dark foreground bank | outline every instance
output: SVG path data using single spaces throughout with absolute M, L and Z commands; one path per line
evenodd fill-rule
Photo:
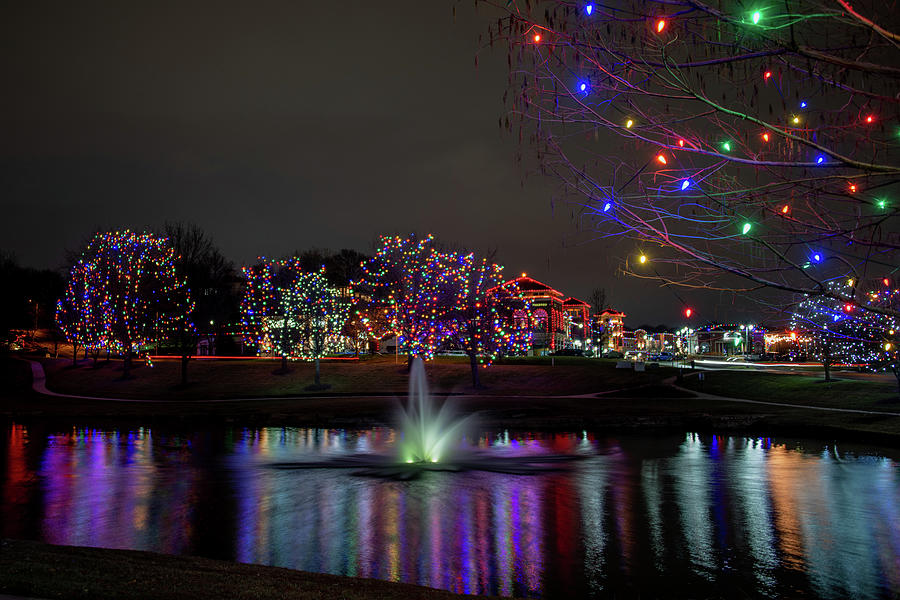
M 459 595 L 440 590 L 386 581 L 312 573 L 267 566 L 243 564 L 195 557 L 173 556 L 149 552 L 51 545 L 32 541 L 2 540 L 0 544 L 0 593 L 40 598 L 83 598 L 220 600 L 224 598 L 237 599 L 347 599 L 428 599 L 488 598 L 484 596 Z

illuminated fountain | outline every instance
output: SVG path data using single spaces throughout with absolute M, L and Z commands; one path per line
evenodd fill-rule
M 402 437 L 399 446 L 399 459 L 408 464 L 426 465 L 431 463 L 448 462 L 449 454 L 470 417 L 455 418 L 453 409 L 447 401 L 436 410 L 428 392 L 427 382 L 423 361 L 417 357 L 413 362 L 410 375 L 408 399 L 406 409 L 401 411 L 399 422 Z
M 413 362 L 410 374 L 409 391 L 406 406 L 399 409 L 397 455 L 373 454 L 357 454 L 312 462 L 284 462 L 272 464 L 273 468 L 284 469 L 334 468 L 354 468 L 357 475 L 410 479 L 417 477 L 425 471 L 452 471 L 477 470 L 519 474 L 526 474 L 562 468 L 569 462 L 581 457 L 577 455 L 559 455 L 537 454 L 502 456 L 461 445 L 465 427 L 471 425 L 472 415 L 459 417 L 449 402 L 445 402 L 438 407 L 429 394 L 423 361 L 417 357 Z

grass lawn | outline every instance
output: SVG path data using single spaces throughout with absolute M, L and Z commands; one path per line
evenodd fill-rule
M 727 371 L 708 371 L 703 391 L 715 394 L 784 403 L 778 406 L 695 398 L 661 383 L 671 370 L 642 373 L 614 369 L 614 364 L 573 357 L 573 361 L 552 366 L 529 363 L 496 365 L 482 372 L 491 388 L 484 393 L 455 398 L 460 414 L 478 413 L 479 422 L 486 428 L 570 431 L 651 431 L 658 430 L 742 432 L 754 435 L 800 435 L 822 438 L 845 438 L 900 447 L 900 417 L 809 410 L 795 405 L 804 404 L 900 412 L 900 407 L 887 384 L 853 381 L 822 384 L 818 379 L 803 376 Z M 7 385 L 0 387 L 0 418 L 44 422 L 51 426 L 79 426 L 124 428 L 156 424 L 194 428 L 222 424 L 244 427 L 287 426 L 342 428 L 394 424 L 398 400 L 406 397 L 407 374 L 392 358 L 358 363 L 330 363 L 323 366 L 323 378 L 344 393 L 360 391 L 361 397 L 303 397 L 303 388 L 310 382 L 310 366 L 300 363 L 290 375 L 272 375 L 277 365 L 258 361 L 192 363 L 192 387 L 178 390 L 177 363 L 159 363 L 154 369 L 138 368 L 134 379 L 122 382 L 119 364 L 111 363 L 95 370 L 87 364 L 71 370 L 65 361 L 48 364 L 51 389 L 95 396 L 105 395 L 168 400 L 164 402 L 110 402 L 43 396 L 31 391 L 30 367 L 23 361 L 0 358 L 0 375 Z M 438 390 L 468 392 L 468 364 L 448 359 L 427 366 L 433 384 Z M 204 398 L 256 395 L 265 399 L 203 403 Z M 696 377 L 685 377 L 684 387 L 697 387 Z M 550 397 L 562 393 L 586 393 L 585 397 Z M 365 395 L 364 386 L 380 390 L 384 395 Z M 589 392 L 614 390 L 601 396 Z
M 788 404 L 806 404 L 825 407 L 896 412 L 900 413 L 900 398 L 895 381 L 865 381 L 857 379 L 839 379 L 826 383 L 823 378 L 803 375 L 781 374 L 725 370 L 715 371 L 705 371 L 705 380 L 701 383 L 695 375 L 684 379 L 683 387 L 712 394 L 746 399 L 777 402 Z
M 404 598 L 449 600 L 463 598 L 486 598 L 486 596 L 459 595 L 444 591 L 407 584 L 377 580 L 312 573 L 281 568 L 137 551 L 49 545 L 35 542 L 1 540 L 0 545 L 0 593 L 19 594 L 43 598 L 88 598 L 216 600 L 225 599 L 367 600 Z
M 281 364 L 277 361 L 247 360 L 194 360 L 189 365 L 189 386 L 180 387 L 180 365 L 178 360 L 158 360 L 153 368 L 139 366 L 133 370 L 133 379 L 121 380 L 121 361 L 99 362 L 96 370 L 90 361 L 83 361 L 74 369 L 69 360 L 43 360 L 50 389 L 57 392 L 89 396 L 143 399 L 175 399 L 179 400 L 320 395 L 324 393 L 305 390 L 313 382 L 314 364 L 306 362 L 289 363 L 289 374 L 275 374 Z M 674 369 L 665 368 L 639 373 L 615 368 L 614 362 L 574 357 L 559 357 L 552 366 L 549 357 L 510 359 L 478 371 L 484 389 L 472 389 L 470 366 L 465 358 L 440 358 L 426 365 L 431 391 L 436 394 L 457 393 L 488 395 L 530 395 L 535 396 L 578 395 L 654 383 L 674 374 Z M 380 394 L 406 396 L 408 378 L 403 357 L 398 365 L 393 357 L 375 357 L 361 362 L 321 362 L 321 381 L 331 386 L 324 394 Z

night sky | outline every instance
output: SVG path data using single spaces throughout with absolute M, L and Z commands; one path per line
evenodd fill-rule
M 510 277 L 525 271 L 568 294 L 586 298 L 593 287 L 605 286 L 610 303 L 629 314 L 626 323 L 682 325 L 681 304 L 670 291 L 616 275 L 616 265 L 637 246 L 628 240 L 575 243 L 571 206 L 552 201 L 556 185 L 515 161 L 518 140 L 498 127 L 507 75 L 505 49 L 483 50 L 475 67 L 478 39 L 493 18 L 470 2 L 459 4 L 453 19 L 453 0 L 370 2 L 179 2 L 22 2 L 6 10 L 2 23 L 2 79 L 5 91 L 0 98 L 0 177 L 2 192 L 1 248 L 14 253 L 22 264 L 41 268 L 61 266 L 66 249 L 77 250 L 95 228 L 154 228 L 166 220 L 197 222 L 239 266 L 260 255 L 277 256 L 313 247 L 370 251 L 378 234 L 434 233 L 440 241 L 480 251 L 495 248 Z M 729 295 L 691 293 L 686 299 L 700 313 L 694 322 L 750 318 Z

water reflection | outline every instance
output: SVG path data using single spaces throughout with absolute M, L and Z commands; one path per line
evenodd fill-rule
M 46 432 L 16 424 L 6 427 L 0 484 L 3 536 L 39 539 L 54 543 L 140 549 L 209 556 L 307 570 L 415 583 L 459 592 L 538 597 L 632 595 L 645 591 L 704 596 L 729 588 L 756 597 L 884 598 L 900 587 L 900 479 L 895 460 L 838 447 L 750 438 L 704 435 L 603 438 L 588 434 L 489 433 L 471 443 L 497 454 L 578 453 L 588 456 L 571 471 L 528 476 L 491 473 L 430 473 L 413 482 L 358 478 L 343 470 L 284 471 L 267 468 L 267 463 L 366 452 L 389 453 L 396 441 L 390 429 L 356 431 L 284 428 L 206 431 L 183 435 L 146 429 L 119 432 L 84 429 Z

